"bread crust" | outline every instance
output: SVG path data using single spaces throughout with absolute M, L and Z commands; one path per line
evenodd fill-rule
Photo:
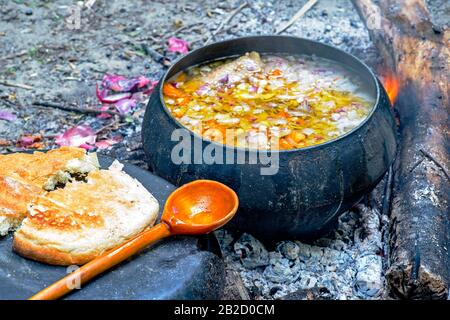
M 22 234 L 17 231 L 14 236 L 13 245 L 13 250 L 23 257 L 34 260 L 53 265 L 67 266 L 70 265 L 82 265 L 88 262 L 98 256 L 98 252 L 80 254 L 66 253 L 56 249 L 47 246 L 37 245 L 35 244 Z

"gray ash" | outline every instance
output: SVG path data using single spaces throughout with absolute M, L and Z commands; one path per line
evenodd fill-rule
M 381 239 L 383 230 L 380 214 L 377 210 L 364 205 L 359 205 L 352 211 L 346 212 L 340 217 L 339 226 L 332 234 L 308 244 L 298 241 L 282 241 L 277 243 L 273 251 L 268 251 L 262 243 L 249 234 L 234 238 L 232 234 L 223 230 L 216 232 L 222 246 L 226 262 L 241 275 L 244 284 L 254 298 L 259 299 L 273 299 L 298 297 L 319 299 L 374 299 L 382 297 L 384 293 L 384 282 Z

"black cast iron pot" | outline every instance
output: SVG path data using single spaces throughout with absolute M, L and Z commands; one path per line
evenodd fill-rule
M 212 44 L 193 51 L 180 59 L 170 67 L 151 96 L 145 115 L 142 131 L 144 149 L 147 154 L 150 168 L 157 174 L 177 185 L 181 185 L 190 181 L 204 178 L 220 181 L 228 185 L 236 191 L 240 200 L 240 208 L 235 218 L 227 225 L 230 228 L 248 232 L 264 240 L 273 240 L 290 238 L 311 239 L 320 236 L 334 226 L 338 216 L 356 203 L 381 180 L 396 155 L 396 128 L 389 100 L 383 87 L 369 68 L 355 57 L 333 47 L 313 41 L 294 37 L 282 36 L 256 36 L 234 39 Z M 359 75 L 367 90 L 377 98 L 373 110 L 366 120 L 353 130 L 334 140 L 307 148 L 283 151 L 277 151 L 279 158 L 279 169 L 276 175 L 261 175 L 262 163 L 252 164 L 248 161 L 244 164 L 194 164 L 192 154 L 190 163 L 176 164 L 171 160 L 172 150 L 180 141 L 171 141 L 172 131 L 183 126 L 170 113 L 163 103 L 161 84 L 178 72 L 191 66 L 226 57 L 241 55 L 250 51 L 276 53 L 309 54 L 334 60 L 344 64 Z M 224 152 L 245 152 L 247 159 L 257 151 L 214 144 L 224 148 Z M 202 140 L 200 136 L 190 132 L 191 144 L 198 143 L 204 148 L 213 142 Z

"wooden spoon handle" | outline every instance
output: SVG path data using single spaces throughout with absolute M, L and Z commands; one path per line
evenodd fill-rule
M 30 298 L 28 300 L 53 300 L 61 297 L 74 289 L 74 284 L 83 284 L 98 275 L 114 266 L 132 256 L 152 243 L 171 235 L 169 228 L 166 224 L 161 223 L 148 230 L 141 233 L 120 246 L 105 253 L 84 265 L 72 273 L 51 285 Z

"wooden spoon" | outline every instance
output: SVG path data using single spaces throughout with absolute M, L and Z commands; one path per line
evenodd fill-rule
M 238 205 L 238 197 L 232 189 L 218 182 L 209 180 L 198 180 L 181 186 L 171 194 L 166 202 L 160 223 L 136 236 L 120 246 L 105 253 L 84 265 L 78 269 L 30 298 L 30 300 L 50 300 L 59 298 L 73 290 L 73 283 L 84 283 L 137 253 L 151 244 L 159 240 L 172 235 L 192 235 L 208 233 L 213 231 L 227 223 L 235 215 Z

